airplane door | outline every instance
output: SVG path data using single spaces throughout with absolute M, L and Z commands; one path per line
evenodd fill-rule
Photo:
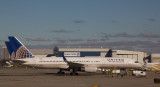
M 103 59 L 102 61 L 101 59 L 101 63 L 102 65 L 101 66 L 105 67 L 107 63 L 107 59 Z

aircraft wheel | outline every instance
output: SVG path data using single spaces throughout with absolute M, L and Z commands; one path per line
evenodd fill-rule
M 77 76 L 80 74 L 76 73 L 74 74 Z
M 61 74 L 65 74 L 65 72 L 61 72 Z
M 60 74 L 62 72 L 57 72 L 57 74 Z
M 70 75 L 73 75 L 73 73 L 70 73 Z

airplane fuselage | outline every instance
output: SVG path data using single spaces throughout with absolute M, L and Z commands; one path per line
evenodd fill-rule
M 103 57 L 105 58 L 100 57 L 96 58 L 97 57 L 75 57 L 73 58 L 71 57 L 66 59 L 70 62 L 81 64 L 84 64 L 84 68 L 86 66 L 92 66 L 102 68 L 116 67 L 117 68 L 137 68 L 142 67 L 142 65 L 138 63 L 134 63 L 136 62 L 132 59 L 124 58 L 107 58 Z M 48 68 L 67 68 L 69 67 L 67 63 L 61 58 L 63 57 L 53 57 L 37 58 L 36 57 L 34 58 L 19 59 L 17 60 L 22 60 L 26 62 L 25 64 L 24 62 L 24 65 L 33 66 L 33 67 Z

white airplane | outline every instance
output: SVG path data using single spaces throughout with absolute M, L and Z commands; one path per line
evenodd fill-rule
M 25 65 L 35 67 L 45 68 L 60 69 L 60 72 L 59 70 L 58 74 L 62 73 L 60 74 L 64 73 L 64 70 L 68 70 L 71 71 L 70 75 L 78 75 L 77 71 L 93 72 L 97 72 L 97 70 L 100 70 L 108 68 L 113 68 L 113 67 L 125 69 L 126 68 L 141 68 L 142 66 L 141 64 L 132 59 L 126 58 L 120 58 L 102 57 L 82 57 L 73 57 L 67 58 L 62 55 L 63 57 L 64 58 L 60 57 L 52 56 L 53 57 L 38 58 L 31 53 L 16 37 L 11 36 L 7 38 L 9 38 L 9 41 L 5 42 L 6 45 L 8 49 L 12 62 L 17 63 L 17 62 L 23 64 L 21 65 Z

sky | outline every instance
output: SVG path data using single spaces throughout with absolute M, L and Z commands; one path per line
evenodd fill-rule
M 117 50 L 122 50 L 143 51 L 149 53 L 160 53 L 160 4 L 159 6 L 160 0 L 0 0 L 0 46 L 6 45 L 3 42 L 8 40 L 7 36 L 15 36 L 25 45 L 29 48 L 48 48 L 52 49 L 56 46 L 79 47 L 104 47 L 111 48 Z

